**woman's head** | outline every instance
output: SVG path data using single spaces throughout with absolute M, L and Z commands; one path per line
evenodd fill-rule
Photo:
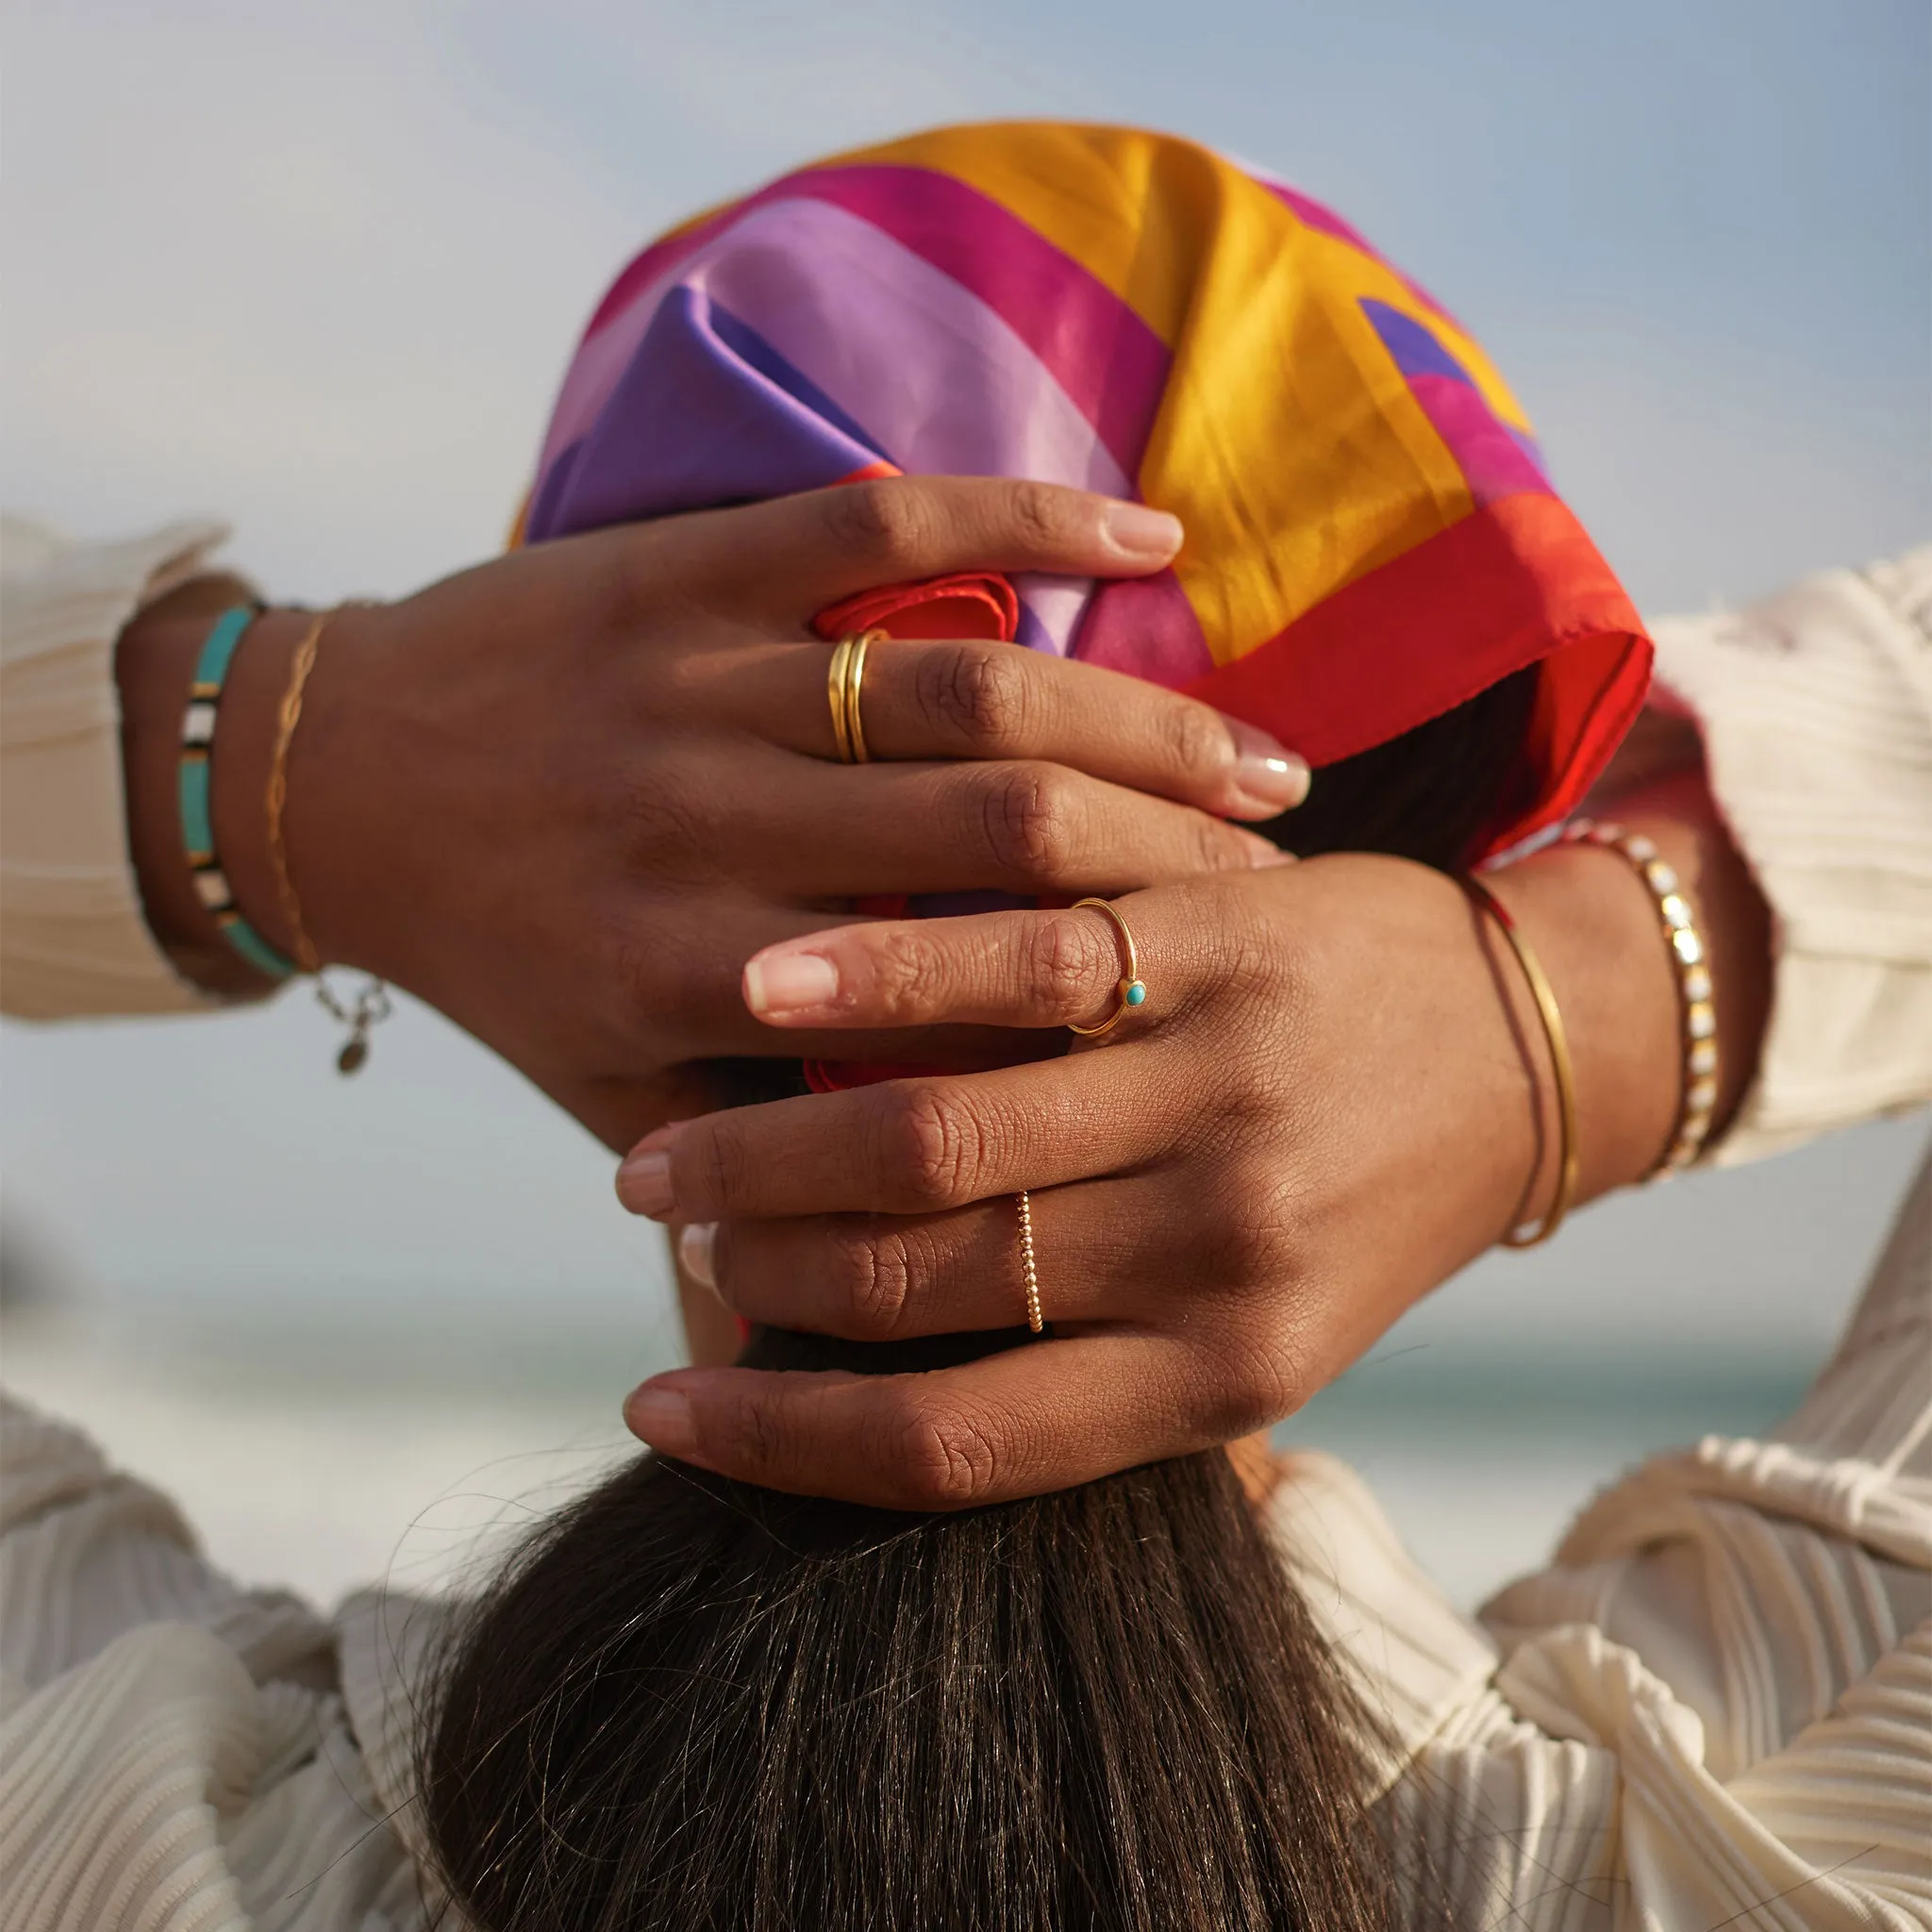
M 568 375 L 527 513 L 528 538 L 899 471 L 980 471 L 1108 488 L 1179 512 L 1190 535 L 1176 570 L 1141 586 L 960 579 L 824 614 L 821 624 L 1001 636 L 1189 689 L 1274 731 L 1321 768 L 1310 801 L 1270 829 L 1293 850 L 1377 849 L 1451 867 L 1534 827 L 1574 800 L 1641 696 L 1648 650 L 1613 580 L 1549 489 L 1521 415 L 1475 346 L 1439 308 L 1313 203 L 1186 143 L 1128 131 L 1042 126 L 947 130 L 809 170 L 656 243 L 617 281 Z M 1390 1919 L 1393 1857 L 1375 1823 L 1373 1719 L 1331 1658 L 1220 1451 L 1118 1474 L 1078 1491 L 944 1517 L 906 1517 L 755 1491 L 647 1456 L 538 1531 L 463 1624 L 445 1658 L 422 1739 L 421 1795 L 434 1856 L 464 1908 L 493 1932 L 722 1927 L 1371 1927 Z M 767 1329 L 744 1358 L 757 1367 L 906 1372 L 1025 1341 L 1023 1334 L 874 1347 Z

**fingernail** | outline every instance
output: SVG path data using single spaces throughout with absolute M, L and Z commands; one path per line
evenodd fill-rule
M 668 1217 L 674 1206 L 670 1154 L 662 1149 L 634 1153 L 620 1165 L 615 1185 L 620 1201 L 632 1213 L 660 1220 Z
M 1282 849 L 1267 840 L 1257 837 L 1250 841 L 1250 868 L 1259 870 L 1296 863 L 1295 855 Z
M 714 1223 L 690 1223 L 680 1230 L 676 1239 L 676 1251 L 679 1263 L 685 1274 L 705 1288 L 716 1291 L 714 1253 L 718 1224 Z
M 1311 774 L 1306 761 L 1261 729 L 1238 719 L 1227 718 L 1227 727 L 1237 752 L 1234 783 L 1245 801 L 1272 815 L 1298 805 L 1307 796 Z
M 624 1412 L 627 1428 L 655 1449 L 675 1456 L 687 1455 L 697 1444 L 692 1407 L 687 1397 L 674 1391 L 645 1386 L 634 1391 L 625 1402 Z
M 1169 513 L 1140 505 L 1115 503 L 1108 505 L 1102 516 L 1102 530 L 1112 546 L 1136 562 L 1167 560 L 1180 548 L 1184 532 L 1179 519 Z
M 1302 804 L 1308 792 L 1311 775 L 1306 762 L 1292 755 L 1272 756 L 1245 753 L 1238 759 L 1234 781 L 1243 799 L 1272 815 Z
M 839 973 L 834 963 L 820 954 L 774 951 L 758 956 L 747 963 L 743 974 L 743 992 L 748 1007 L 754 1013 L 763 1016 L 779 1015 L 828 1004 L 839 992 Z

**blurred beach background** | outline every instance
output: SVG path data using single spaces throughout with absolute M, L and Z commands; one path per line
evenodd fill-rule
M 1341 208 L 1481 335 L 1536 418 L 1560 483 L 1647 611 L 1738 604 L 1808 569 L 1872 558 L 1932 534 L 1932 179 L 1925 144 L 1932 18 L 1921 0 L 1638 0 L 1610 10 L 1524 3 L 1147 6 L 1139 0 L 829 0 L 827 5 L 232 4 L 22 0 L 0 26 L 0 498 L 80 534 L 118 534 L 203 510 L 234 522 L 233 559 L 282 600 L 401 593 L 495 549 L 513 512 L 569 343 L 613 270 L 654 230 L 811 156 L 939 119 L 1048 115 L 1159 124 L 1262 164 Z M 229 1569 L 325 1598 L 377 1576 L 423 1589 L 625 1448 L 618 1402 L 678 1343 L 657 1238 L 616 1209 L 608 1156 L 499 1062 L 408 1000 L 354 1082 L 333 1073 L 334 1030 L 299 990 L 262 1009 L 208 1020 L 0 1029 L 0 1173 L 5 1182 L 0 1373 L 12 1388 L 86 1424 L 116 1457 L 177 1493 Z M 1591 1209 L 1545 1251 L 1491 1257 L 1430 1301 L 1285 1431 L 1362 1466 L 1410 1544 L 1465 1604 L 1540 1557 L 1590 1491 L 1649 1450 L 1774 1423 L 1827 1352 L 1926 1135 L 1924 1117 L 1867 1127 L 1757 1169 L 1699 1175 Z

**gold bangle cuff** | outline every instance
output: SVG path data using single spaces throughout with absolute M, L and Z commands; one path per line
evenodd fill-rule
M 1558 1229 L 1574 1203 L 1578 1175 L 1577 1112 L 1574 1068 L 1561 1014 L 1551 985 L 1536 955 L 1505 906 L 1488 888 L 1474 878 L 1465 877 L 1460 883 L 1479 909 L 1488 911 L 1505 937 L 1530 989 L 1547 1041 L 1555 1078 L 1559 1136 L 1559 1161 L 1557 1190 L 1550 1207 L 1540 1224 L 1530 1228 L 1513 1228 L 1501 1237 L 1501 1244 L 1512 1248 L 1529 1248 L 1548 1241 Z

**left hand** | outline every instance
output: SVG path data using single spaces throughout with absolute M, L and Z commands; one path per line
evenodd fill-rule
M 1017 1325 L 1024 1320 L 1013 1193 L 1029 1188 L 1049 1339 L 935 1374 L 850 1377 L 714 1368 L 675 1371 L 643 1385 L 626 1407 L 632 1429 L 665 1452 L 761 1484 L 908 1508 L 955 1507 L 1042 1491 L 1237 1437 L 1288 1414 L 1364 1350 L 1410 1303 L 1543 1206 L 1555 1185 L 1555 1150 L 1541 1143 L 1529 1081 L 1547 1082 L 1538 1024 L 1512 963 L 1454 880 L 1395 858 L 1347 854 L 1267 873 L 1194 879 L 1121 898 L 1150 996 L 1111 1033 L 1061 1058 L 985 1073 L 922 1077 L 711 1115 L 658 1131 L 638 1145 L 619 1180 L 627 1206 L 680 1225 L 684 1265 L 748 1318 L 872 1341 Z M 1095 1022 L 1113 1008 L 1122 963 L 1112 924 L 1094 909 L 853 925 L 766 949 L 746 969 L 747 1004 L 770 1024 L 818 1030 L 955 1023 L 1043 1029 Z M 1531 860 L 1494 882 L 1536 939 L 1565 1004 L 1588 1115 L 1584 1195 L 1641 1173 L 1668 1134 L 1674 1103 L 1676 998 L 1647 896 L 1616 856 L 1573 847 Z

